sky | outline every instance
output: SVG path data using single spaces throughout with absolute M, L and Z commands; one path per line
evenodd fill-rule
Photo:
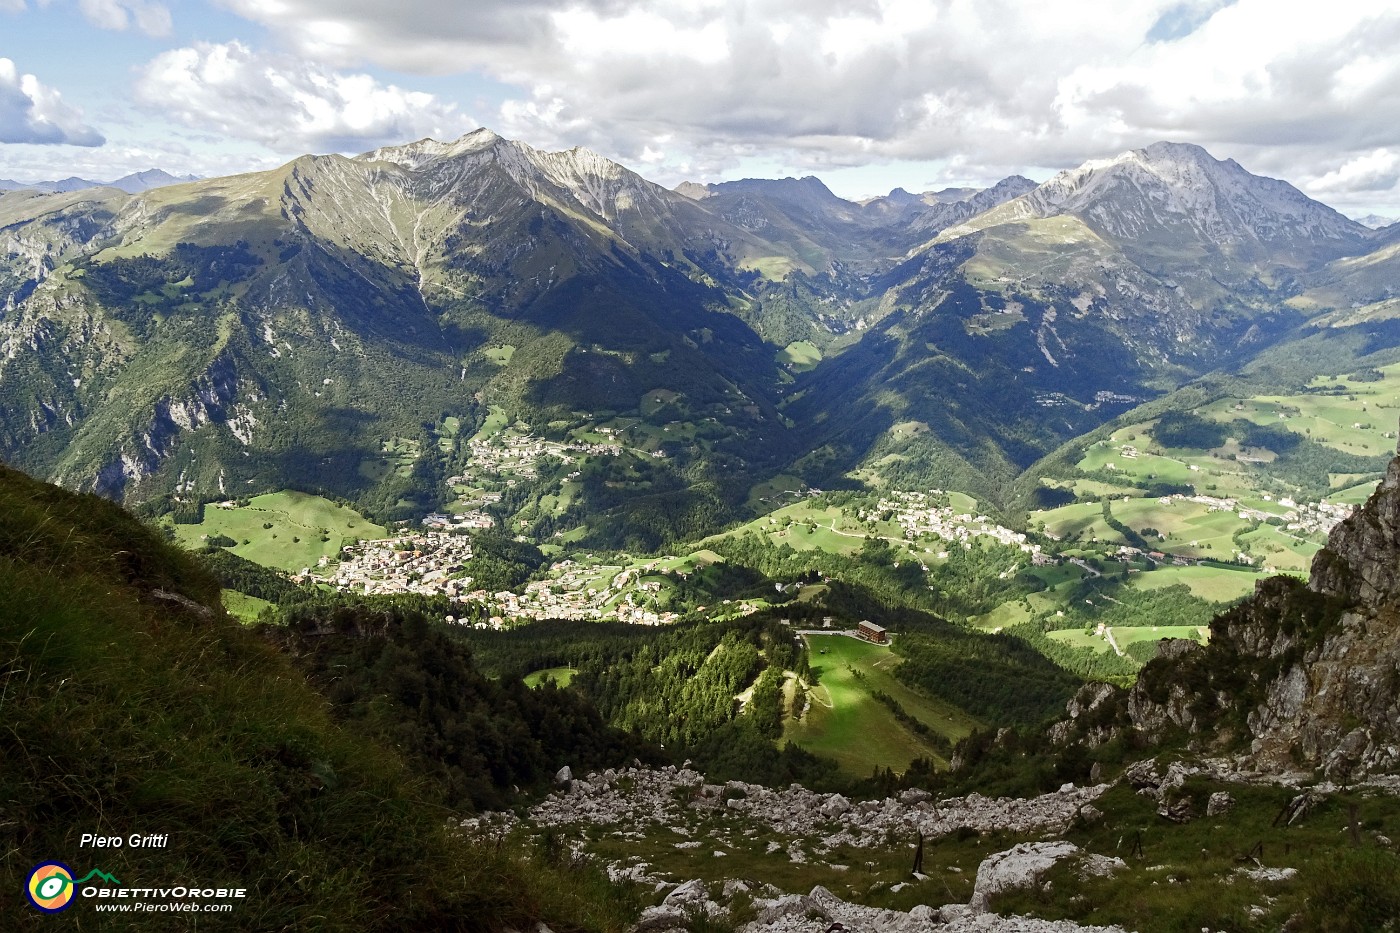
M 36 0 L 0 0 L 0 178 L 31 181 L 76 176 L 105 180 L 152 167 L 207 176 L 271 168 L 306 152 L 352 154 L 428 136 L 449 140 L 481 126 L 545 150 L 585 146 L 664 184 L 815 174 L 844 198 L 992 183 L 1012 173 L 1043 181 L 1056 171 L 1162 140 L 1196 143 L 1257 173 L 1286 180 L 1346 214 L 1400 217 L 1400 7 L 1395 0 L 863 0 Z

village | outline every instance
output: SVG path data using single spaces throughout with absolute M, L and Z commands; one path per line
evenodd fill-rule
M 466 484 L 483 475 L 512 478 L 506 480 L 507 487 L 514 487 L 520 479 L 535 479 L 538 474 L 537 461 L 546 456 L 554 456 L 566 463 L 575 463 L 580 456 L 618 456 L 625 448 L 619 443 L 610 441 L 599 443 L 580 441 L 557 441 L 540 438 L 532 434 L 522 434 L 504 431 L 483 438 L 470 440 L 471 472 L 448 477 L 448 485 Z M 616 433 L 610 428 L 597 428 L 599 435 L 611 438 Z M 655 458 L 664 458 L 664 453 L 657 451 L 649 455 Z
M 1351 513 L 1353 507 L 1326 502 L 1298 503 L 1289 497 L 1278 498 L 1277 504 L 1288 511 L 1281 516 L 1274 512 L 1243 506 L 1235 498 L 1221 498 L 1202 495 L 1188 496 L 1177 494 L 1158 499 L 1161 505 L 1168 506 L 1177 501 L 1188 501 L 1204 505 L 1211 511 L 1234 511 L 1242 520 L 1263 522 L 1282 521 L 1284 529 L 1293 532 L 1311 533 L 1324 536 Z M 1273 501 L 1271 496 L 1263 494 L 1264 501 Z
M 446 595 L 455 598 L 464 598 L 471 579 L 463 575 L 464 565 L 471 559 L 473 552 L 470 536 L 439 531 L 426 531 L 343 546 L 340 562 L 323 581 L 343 591 L 375 595 L 398 594 Z M 329 562 L 323 558 L 320 567 L 325 568 Z
M 465 567 L 473 553 L 470 535 L 426 530 L 343 547 L 340 561 L 327 576 L 313 577 L 342 591 L 376 595 L 414 594 L 443 595 L 460 603 L 480 605 L 488 617 L 480 624 L 500 628 L 510 621 L 556 619 L 583 621 L 613 620 L 632 624 L 663 625 L 678 621 L 678 613 L 658 610 L 653 606 L 664 585 L 659 580 L 644 580 L 642 576 L 672 572 L 653 563 L 635 569 L 614 565 L 588 565 L 569 559 L 550 564 L 548 578 L 527 583 L 521 593 L 475 589 Z M 319 569 L 327 569 L 330 561 L 323 560 Z M 299 579 L 313 579 L 307 570 Z
M 617 456 L 621 451 L 621 446 L 615 443 L 564 442 L 546 440 L 530 434 L 521 435 L 503 432 L 484 439 L 470 441 L 473 466 L 485 473 L 498 474 L 511 473 L 530 479 L 535 475 L 534 463 L 540 458 L 549 455 L 556 456 L 568 463 L 574 462 L 574 454 Z M 462 481 L 465 477 L 455 477 L 448 481 Z M 609 429 L 601 429 L 601 433 L 610 434 Z
M 442 595 L 464 605 L 474 604 L 480 611 L 460 615 L 482 620 L 475 624 L 500 628 L 515 622 L 554 619 L 581 621 L 614 621 L 644 625 L 666 625 L 679 621 L 680 613 L 662 607 L 666 575 L 686 576 L 686 571 L 672 567 L 673 558 L 660 558 L 638 566 L 594 564 L 592 553 L 550 563 L 546 576 L 526 583 L 520 592 L 474 589 L 468 566 L 473 554 L 471 531 L 494 527 L 494 518 L 479 509 L 451 514 L 435 512 L 424 517 L 421 530 L 407 531 L 390 538 L 346 545 L 337 564 L 323 558 L 315 574 L 305 569 L 301 578 L 318 580 L 340 590 L 371 595 Z M 867 522 L 892 513 L 909 541 L 929 536 L 968 547 L 981 536 L 1041 558 L 1040 545 L 1028 543 L 1025 534 L 997 525 L 986 516 L 966 514 L 938 503 L 943 493 L 891 492 L 857 516 Z M 597 454 L 616 453 L 617 445 L 565 445 L 523 436 L 505 439 L 501 446 L 473 443 L 473 449 L 494 452 L 477 460 L 486 470 L 521 473 L 537 457 L 569 451 Z M 499 499 L 499 494 L 488 493 L 482 498 Z M 735 605 L 731 611 L 743 612 L 746 607 Z
M 471 440 L 469 468 L 446 480 L 462 496 L 453 509 L 427 514 L 418 528 L 383 540 L 361 542 L 343 547 L 339 563 L 323 558 L 314 575 L 305 571 L 303 579 L 315 579 L 343 591 L 374 595 L 415 594 L 447 597 L 464 608 L 453 620 L 497 628 L 537 620 L 612 621 L 643 625 L 668 625 L 681 617 L 668 602 L 666 575 L 677 572 L 663 559 L 644 565 L 600 565 L 591 555 L 559 556 L 546 571 L 514 591 L 475 587 L 469 566 L 473 553 L 471 533 L 497 527 L 497 518 L 486 510 L 502 499 L 503 489 L 538 478 L 540 458 L 554 457 L 569 465 L 589 456 L 617 456 L 628 449 L 611 428 L 596 429 L 603 442 L 546 440 L 516 427 Z M 924 491 L 890 491 L 856 509 L 855 517 L 864 523 L 886 522 L 898 525 L 906 542 L 937 542 L 970 549 L 980 539 L 1025 552 L 1036 566 L 1058 562 L 1024 533 L 1000 525 L 940 489 Z M 1214 511 L 1231 511 L 1246 521 L 1268 523 L 1293 535 L 1324 535 L 1350 512 L 1349 507 L 1322 502 L 1306 503 L 1265 495 L 1262 509 L 1227 497 L 1174 494 L 1157 500 L 1162 508 L 1188 501 Z M 1184 564 L 1198 563 L 1197 558 L 1151 552 L 1153 560 Z M 1132 558 L 1138 549 L 1125 546 L 1117 556 Z M 1119 453 L 1131 460 L 1138 451 L 1126 445 Z
M 927 493 L 894 491 L 881 498 L 872 508 L 860 510 L 857 514 L 862 521 L 873 521 L 887 513 L 893 513 L 893 519 L 903 527 L 905 538 L 909 540 L 930 536 L 946 541 L 970 546 L 972 539 L 979 537 L 990 538 L 1003 545 L 1018 547 L 1027 553 L 1038 554 L 1041 549 L 1039 545 L 1027 543 L 1027 535 L 998 525 L 985 516 L 958 512 L 953 507 L 935 504 L 945 495 L 942 491 L 934 489 Z

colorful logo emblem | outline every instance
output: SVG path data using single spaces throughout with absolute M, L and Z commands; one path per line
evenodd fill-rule
M 58 862 L 46 862 L 38 865 L 31 871 L 26 889 L 29 900 L 39 910 L 48 913 L 57 913 L 71 906 L 74 897 L 75 887 L 72 870 L 67 866 Z

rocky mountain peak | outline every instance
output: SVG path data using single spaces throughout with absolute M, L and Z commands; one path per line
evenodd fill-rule
M 112 187 L 128 194 L 134 194 L 153 189 L 186 182 L 199 180 L 199 176 L 191 175 L 177 176 L 158 168 L 131 173 L 108 182 L 91 180 L 73 176 L 61 180 L 26 183 L 0 178 L 0 191 L 23 190 L 27 189 L 47 193 L 69 193 L 103 187 Z
M 192 175 L 177 176 L 156 167 L 127 175 L 106 184 L 130 194 L 162 187 L 199 180 L 198 176 Z
M 445 142 L 430 138 L 425 138 L 414 142 L 396 146 L 382 147 L 357 156 L 356 161 L 381 161 L 394 163 L 411 170 L 420 169 L 430 163 L 482 152 L 504 140 L 493 131 L 486 128 L 479 128 L 453 141 Z
M 535 199 L 576 201 L 607 221 L 628 210 L 646 204 L 654 210 L 663 210 L 663 203 L 677 196 L 621 165 L 581 146 L 558 152 L 540 150 L 518 141 L 507 139 L 483 127 L 448 143 L 426 138 L 403 146 L 381 148 L 356 157 L 357 162 L 389 162 L 427 179 L 434 188 L 466 182 L 468 172 L 488 163 L 494 164 Z
M 1107 159 L 1089 161 L 1076 168 L 1063 171 L 1025 196 L 1021 215 L 1045 217 L 1063 214 L 1078 215 L 1099 231 L 1129 243 L 1158 242 L 1178 246 L 1193 240 L 1213 248 L 1253 248 L 1262 244 L 1331 249 L 1340 252 L 1364 242 L 1366 229 L 1283 181 L 1251 174 L 1233 160 L 1217 160 L 1201 147 L 1186 143 L 1160 142 Z
M 986 190 L 1000 195 L 1007 192 L 1015 192 L 1007 196 L 1018 196 L 1034 190 L 1038 185 L 1035 181 L 1020 175 L 1013 175 L 1005 178 Z
M 817 176 L 805 176 L 801 178 L 787 177 L 780 179 L 743 179 L 710 185 L 710 191 L 716 195 L 738 194 L 758 196 L 797 204 L 802 206 L 823 208 L 835 206 L 852 207 L 851 203 L 839 198 Z
M 1386 216 L 1370 213 L 1353 219 L 1364 226 L 1373 230 L 1379 230 L 1388 227 L 1397 223 L 1396 217 Z
M 708 186 L 694 182 L 687 181 L 682 182 L 673 189 L 676 193 L 694 200 L 703 200 L 711 196 Z
M 982 190 L 974 187 L 952 187 L 923 193 L 922 200 L 933 203 L 955 203 L 967 200 Z
M 898 205 L 916 204 L 922 201 L 917 195 L 912 194 L 902 187 L 896 187 L 889 192 L 885 199 Z

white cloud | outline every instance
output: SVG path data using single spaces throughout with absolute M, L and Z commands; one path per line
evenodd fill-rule
M 143 104 L 185 125 L 258 142 L 282 153 L 325 151 L 355 152 L 428 135 L 452 137 L 475 127 L 475 122 L 435 96 L 382 84 L 367 74 L 345 74 L 295 58 L 257 53 L 238 41 L 217 45 L 204 43 L 164 52 L 149 63 L 138 76 L 135 95 Z
M 1324 174 L 1307 185 L 1309 190 L 1321 196 L 1337 193 L 1346 194 L 1387 191 L 1393 189 L 1400 180 L 1400 155 L 1393 151 L 1382 148 L 1349 160 L 1337 168 Z
M 80 11 L 90 23 L 103 29 L 118 31 L 125 31 L 133 25 L 145 34 L 152 36 L 168 36 L 172 28 L 172 19 L 168 8 L 163 4 L 146 0 L 79 0 Z
M 541 146 L 585 144 L 628 162 L 664 149 L 670 166 L 714 171 L 758 155 L 811 169 L 882 160 L 964 160 L 976 164 L 1064 165 L 1165 138 L 1195 142 L 1302 183 L 1321 178 L 1347 160 L 1400 141 L 1400 9 L 1392 0 L 1361 0 L 1325 5 L 1292 0 L 1083 0 L 1071 6 L 1023 0 L 486 0 L 465 4 L 453 0 L 224 0 L 233 10 L 268 27 L 304 55 L 339 66 L 366 63 L 433 74 L 479 72 L 522 90 L 503 107 L 495 128 Z
M 80 146 L 101 146 L 104 142 L 103 136 L 83 122 L 81 113 L 63 102 L 58 92 L 41 84 L 33 74 L 19 74 L 13 60 L 0 57 L 0 143 L 15 144 L 68 144 Z
M 15 13 L 24 11 L 27 7 L 25 0 L 0 0 L 0 12 L 7 13 Z

